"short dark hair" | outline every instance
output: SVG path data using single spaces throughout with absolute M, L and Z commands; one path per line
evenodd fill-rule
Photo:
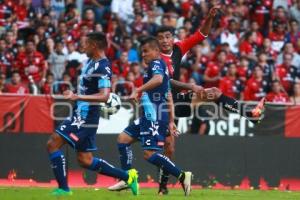
M 159 44 L 155 37 L 149 36 L 142 38 L 141 41 L 141 47 L 147 44 L 148 44 L 153 48 L 159 48 Z
M 159 33 L 170 32 L 173 36 L 174 34 L 174 28 L 170 26 L 160 26 L 157 30 L 155 34 L 156 37 Z
M 108 45 L 107 38 L 106 40 L 106 35 L 104 33 L 100 32 L 91 32 L 93 33 L 88 33 L 87 36 L 87 38 L 91 40 L 96 43 L 98 48 L 101 49 L 106 49 Z

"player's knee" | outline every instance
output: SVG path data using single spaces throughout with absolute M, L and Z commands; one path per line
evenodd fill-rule
M 48 153 L 49 151 L 50 153 L 55 151 L 59 149 L 58 148 L 57 146 L 59 146 L 55 143 L 57 143 L 56 136 L 55 134 L 52 134 L 48 140 L 46 145 Z
M 118 135 L 117 141 L 118 143 L 127 144 L 131 144 L 132 140 L 132 139 L 129 135 L 125 133 L 122 133 Z
M 155 151 L 145 150 L 144 151 L 144 159 L 147 160 L 155 153 Z
M 93 159 L 92 157 L 88 156 L 78 155 L 77 158 L 77 160 L 80 166 L 84 168 L 89 168 L 87 167 L 91 166 Z
M 165 145 L 165 153 L 164 153 L 166 156 L 170 158 L 174 155 L 175 151 L 175 145 L 171 143 L 167 142 Z

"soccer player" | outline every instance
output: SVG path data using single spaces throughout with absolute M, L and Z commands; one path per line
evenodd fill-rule
M 197 44 L 204 40 L 208 35 L 210 31 L 214 19 L 219 9 L 219 5 L 211 9 L 202 27 L 192 35 L 186 39 L 175 43 L 174 38 L 173 28 L 163 26 L 158 29 L 156 33 L 156 38 L 159 44 L 161 53 L 161 57 L 167 65 L 171 80 L 170 80 L 175 108 L 175 117 L 187 117 L 191 116 L 192 108 L 202 102 L 214 102 L 231 112 L 238 113 L 249 118 L 254 122 L 258 122 L 262 113 L 264 106 L 264 98 L 259 103 L 253 110 L 245 112 L 237 100 L 227 96 L 223 95 L 219 88 L 214 87 L 205 89 L 194 84 L 184 83 L 179 81 L 180 75 L 180 70 L 182 57 L 192 48 Z M 169 134 L 165 141 L 165 155 L 170 158 L 173 157 L 175 149 L 175 135 Z M 159 181 L 159 194 L 168 194 L 167 185 L 169 177 L 168 172 L 161 170 Z M 122 141 L 119 136 L 118 141 L 118 147 L 120 152 L 124 151 L 129 159 L 132 152 L 130 148 L 125 145 L 122 145 Z M 108 188 L 113 191 L 117 191 L 126 188 L 123 181 L 121 181 Z M 187 90 L 192 91 L 185 94 L 179 92 L 182 90 Z M 176 131 L 172 132 L 176 134 Z
M 139 93 L 142 93 L 141 99 L 142 113 L 140 118 L 134 121 L 134 123 L 130 125 L 120 134 L 118 139 L 119 145 L 120 158 L 122 169 L 129 170 L 131 169 L 132 161 L 132 155 L 127 154 L 131 151 L 127 151 L 136 140 L 140 140 L 144 154 L 144 159 L 152 164 L 162 168 L 170 174 L 178 178 L 184 189 L 185 195 L 190 195 L 192 172 L 184 172 L 179 168 L 167 157 L 158 152 L 163 149 L 166 135 L 168 128 L 172 131 L 174 131 L 174 118 L 172 96 L 169 89 L 169 74 L 166 64 L 160 58 L 160 52 L 158 43 L 156 39 L 152 37 L 144 39 L 141 43 L 141 54 L 144 61 L 148 66 L 145 72 L 143 85 L 135 90 L 131 96 L 131 98 L 136 99 Z M 127 185 L 122 180 L 122 184 L 124 188 Z
M 87 34 L 87 40 L 85 46 L 86 53 L 89 59 L 82 69 L 82 72 L 80 76 L 78 94 L 74 94 L 72 91 L 68 90 L 64 92 L 65 99 L 75 101 L 75 106 L 71 117 L 67 118 L 63 123 L 56 128 L 56 132 L 51 135 L 47 143 L 47 148 L 53 171 L 58 185 L 58 189 L 54 190 L 52 194 L 55 195 L 71 195 L 72 193 L 68 185 L 67 180 L 66 161 L 63 152 L 59 149 L 67 143 L 73 147 L 76 151 L 78 163 L 84 168 L 95 171 L 101 174 L 121 179 L 126 182 L 131 189 L 134 195 L 138 194 L 137 170 L 133 169 L 126 171 L 116 168 L 104 160 L 93 156 L 92 152 L 96 150 L 95 141 L 95 136 L 99 119 L 99 102 L 105 102 L 109 101 L 109 97 L 111 85 L 110 79 L 111 77 L 111 68 L 109 60 L 106 57 L 104 52 L 107 46 L 106 36 L 104 34 L 97 32 Z

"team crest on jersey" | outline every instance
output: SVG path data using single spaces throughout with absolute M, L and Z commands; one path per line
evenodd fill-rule
M 152 70 L 156 70 L 160 69 L 160 65 L 155 64 L 152 68 Z

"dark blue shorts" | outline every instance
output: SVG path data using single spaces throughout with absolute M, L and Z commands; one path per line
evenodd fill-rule
M 159 151 L 163 149 L 166 135 L 168 127 L 168 122 L 161 121 L 153 122 L 150 121 L 143 117 L 140 118 L 136 120 L 124 130 L 125 133 L 141 142 L 141 145 L 144 150 L 155 150 Z
M 75 113 L 72 117 L 67 118 L 56 128 L 56 132 L 66 140 L 76 151 L 83 152 L 88 152 L 97 150 L 96 144 L 95 141 L 95 137 L 98 126 L 99 118 L 95 118 L 91 117 L 85 120 L 78 118 Z

